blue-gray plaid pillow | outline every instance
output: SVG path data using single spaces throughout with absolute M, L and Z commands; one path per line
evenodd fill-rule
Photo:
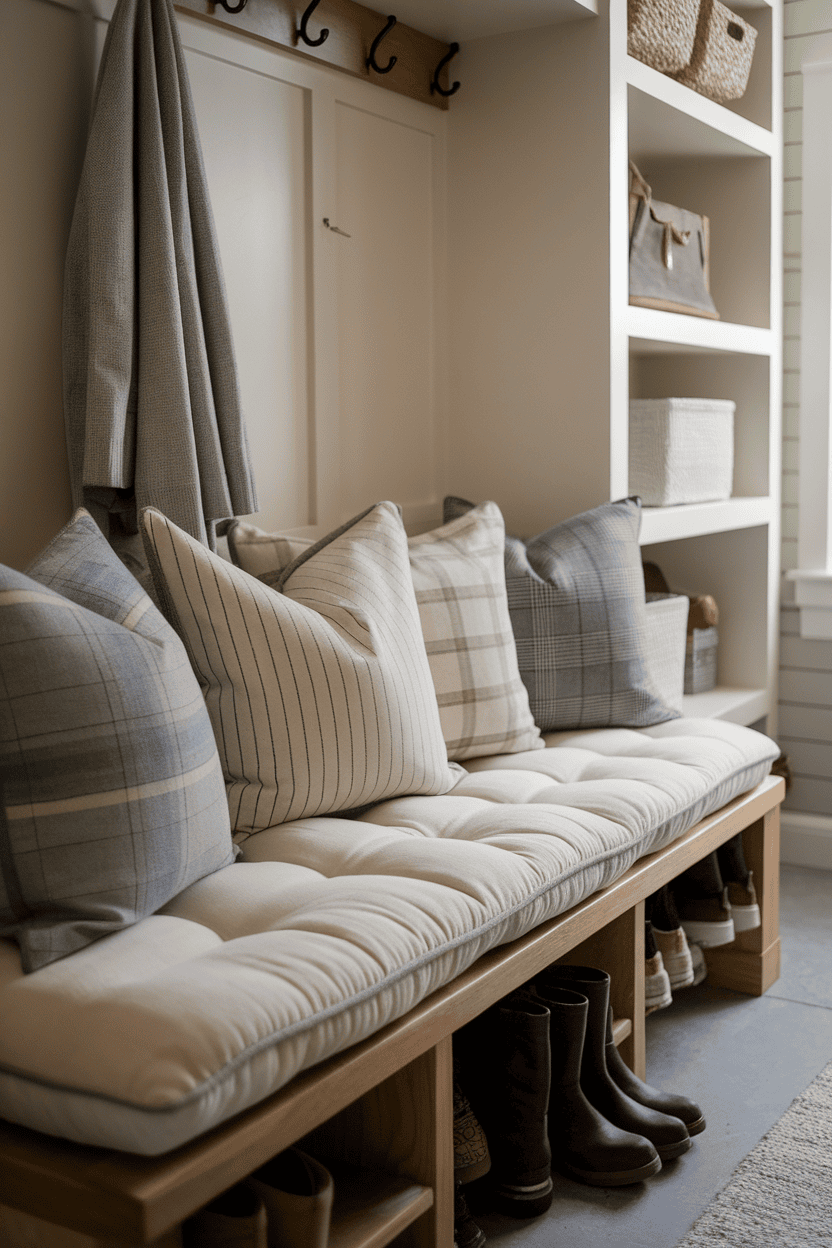
M 25 971 L 33 971 L 157 910 L 187 885 L 234 860 L 224 781 L 208 713 L 182 643 L 129 571 L 121 563 L 88 513 L 81 509 L 25 574 L 0 566 L 0 935 L 17 938 Z
M 509 608 L 521 676 L 527 689 L 533 718 L 542 731 L 618 726 L 643 727 L 679 717 L 679 713 L 664 702 L 649 676 L 646 652 L 646 610 L 643 571 L 638 539 L 641 519 L 640 500 L 630 497 L 598 506 L 557 525 L 527 542 L 509 536 L 506 540 L 506 582 Z M 445 499 L 445 522 L 473 506 L 462 499 Z

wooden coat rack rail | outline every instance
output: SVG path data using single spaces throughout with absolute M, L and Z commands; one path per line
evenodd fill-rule
M 458 50 L 458 44 L 449 45 L 397 21 L 391 25 L 389 17 L 352 0 L 321 0 L 317 5 L 304 0 L 246 0 L 241 10 L 232 12 L 213 0 L 175 0 L 175 8 L 209 21 L 253 36 L 297 55 L 326 65 L 441 109 L 448 109 L 448 99 L 460 85 L 449 81 L 448 64 Z M 325 28 L 330 33 L 323 39 L 319 38 Z M 228 0 L 234 8 L 240 1 Z

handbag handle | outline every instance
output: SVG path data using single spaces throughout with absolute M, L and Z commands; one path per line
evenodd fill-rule
M 672 243 L 687 247 L 690 237 L 691 231 L 680 231 L 672 221 L 659 219 L 653 207 L 651 188 L 646 182 L 633 161 L 629 159 L 629 167 L 632 177 L 630 192 L 643 200 L 645 209 L 649 208 L 651 219 L 663 227 L 662 258 L 664 266 L 670 271 L 673 267 L 673 258 Z
M 629 169 L 632 176 L 632 180 L 630 189 L 632 193 L 636 194 L 643 199 L 649 204 L 652 198 L 652 192 L 651 187 L 647 184 L 634 162 L 630 158 L 629 163 Z

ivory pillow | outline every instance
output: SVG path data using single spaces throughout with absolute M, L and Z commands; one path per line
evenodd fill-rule
M 498 505 L 488 501 L 438 529 L 408 539 L 410 564 L 425 644 L 439 709 L 440 720 L 449 758 L 458 759 L 543 748 L 544 743 L 530 713 L 528 693 L 521 680 L 507 602 L 504 563 L 505 527 Z M 268 533 L 238 520 L 228 531 L 229 548 L 234 562 L 255 576 L 273 575 L 311 544 L 307 539 Z
M 238 831 L 250 832 L 302 817 L 351 809 L 398 795 L 446 793 L 457 782 L 458 770 L 448 763 L 408 563 L 407 538 L 396 506 L 387 502 L 378 504 L 307 549 L 266 584 L 209 551 L 152 508 L 142 512 L 142 528 L 150 566 L 164 609 L 184 641 L 205 695 L 223 761 L 232 825 Z

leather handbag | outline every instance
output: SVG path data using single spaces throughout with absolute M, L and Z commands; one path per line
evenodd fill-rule
M 709 292 L 709 218 L 652 199 L 652 190 L 630 160 L 629 222 L 630 230 L 629 266 L 629 304 L 716 319 L 720 318 Z

